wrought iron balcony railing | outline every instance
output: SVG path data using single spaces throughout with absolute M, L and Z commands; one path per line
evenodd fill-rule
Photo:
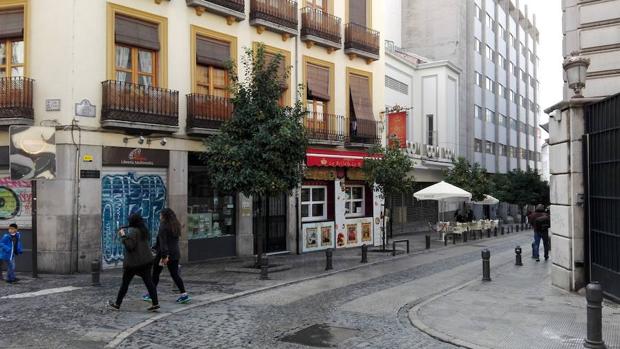
M 378 144 L 380 141 L 380 132 L 379 123 L 375 121 L 362 119 L 349 119 L 349 143 L 368 144 L 366 145 Z
M 224 122 L 228 121 L 232 117 L 233 109 L 233 105 L 229 98 L 199 94 L 190 94 L 186 96 L 187 98 L 187 125 L 188 133 L 213 133 L 208 130 L 218 130 Z
M 232 24 L 235 21 L 241 21 L 245 19 L 245 0 L 186 0 L 187 6 L 194 7 L 197 14 L 201 16 L 203 12 L 207 11 L 226 17 L 228 24 Z
M 297 2 L 289 0 L 251 0 L 250 13 L 250 24 L 256 27 L 259 33 L 266 29 L 282 34 L 284 39 L 297 35 L 298 29 Z
M 345 142 L 347 122 L 344 116 L 325 113 L 307 112 L 304 118 L 304 124 L 309 139 L 312 140 L 324 141 Z
M 23 124 L 32 124 L 34 114 L 33 107 L 33 84 L 34 80 L 26 77 L 4 77 L 0 79 L 0 125 Z
M 379 60 L 379 32 L 355 23 L 348 23 L 345 27 L 345 53 L 351 55 L 358 55 L 370 60 Z
M 309 7 L 304 7 L 302 11 L 301 39 L 308 42 L 312 42 L 322 46 L 337 49 L 341 48 L 342 43 L 341 34 L 341 19 L 318 9 Z

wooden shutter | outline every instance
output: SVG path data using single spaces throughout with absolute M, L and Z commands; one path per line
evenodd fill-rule
M 349 80 L 351 103 L 351 107 L 356 119 L 362 119 L 375 121 L 373 114 L 372 102 L 368 77 L 352 74 L 349 75 Z
M 4 11 L 0 12 L 0 39 L 6 39 L 23 37 L 23 8 L 18 10 L 14 10 Z
M 329 82 L 330 75 L 329 68 L 323 67 L 308 63 L 306 67 L 307 81 L 307 97 L 310 99 L 328 101 L 330 100 L 330 80 Z
M 138 20 L 133 18 L 117 15 L 115 19 L 115 42 L 118 44 L 122 44 L 157 51 L 159 51 L 160 47 L 158 31 L 158 25 L 151 23 Z
M 197 64 L 212 66 L 220 68 L 227 68 L 226 64 L 231 60 L 230 49 L 230 43 L 209 38 L 198 36 L 197 39 Z
M 286 76 L 287 71 L 286 58 L 282 55 L 278 68 L 278 78 L 280 85 L 282 89 L 288 89 L 288 82 Z M 265 66 L 268 67 L 275 58 L 276 58 L 277 54 L 270 53 L 265 51 Z
M 349 23 L 355 23 L 362 26 L 366 27 L 367 25 L 366 0 L 349 0 Z

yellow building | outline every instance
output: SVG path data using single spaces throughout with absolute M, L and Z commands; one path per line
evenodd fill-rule
M 52 6 L 49 0 L 0 0 L 0 158 L 4 176 L 8 176 L 9 125 L 32 125 L 56 127 L 56 179 L 36 182 L 36 220 L 32 216 L 32 190 L 28 182 L 0 179 L 3 190 L 13 193 L 18 209 L 6 210 L 0 218 L 4 226 L 18 220 L 25 235 L 36 228 L 38 270 L 64 272 L 88 270 L 92 259 L 101 259 L 105 268 L 122 262 L 122 251 L 114 234 L 131 212 L 140 212 L 154 232 L 158 227 L 158 212 L 167 205 L 175 210 L 183 225 L 182 254 L 188 260 L 255 254 L 253 233 L 263 228 L 261 215 L 269 214 L 268 252 L 303 252 L 338 245 L 344 233 L 343 247 L 375 242 L 380 203 L 373 191 L 364 184 L 356 167 L 361 154 L 372 144 L 379 141 L 383 132 L 380 113 L 383 108 L 384 64 L 380 33 L 383 27 L 383 2 L 376 0 L 209 0 L 54 0 Z M 225 62 L 236 61 L 259 42 L 265 43 L 269 54 L 281 53 L 292 70 L 281 103 L 291 104 L 300 97 L 309 112 L 305 122 L 312 145 L 308 150 L 307 179 L 294 195 L 271 199 L 270 209 L 257 210 L 251 199 L 241 195 L 217 193 L 207 182 L 208 165 L 198 157 L 208 144 L 208 139 L 232 113 Z M 331 224 L 332 237 L 321 236 Z M 304 85 L 300 94 L 296 93 L 297 85 Z

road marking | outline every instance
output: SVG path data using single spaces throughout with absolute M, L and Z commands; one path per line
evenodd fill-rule
M 66 286 L 68 287 L 64 287 L 56 288 L 46 289 L 34 292 L 28 292 L 24 293 L 16 294 L 0 297 L 0 299 L 13 299 L 28 298 L 47 295 L 59 293 L 72 291 L 77 290 L 83 287 Z

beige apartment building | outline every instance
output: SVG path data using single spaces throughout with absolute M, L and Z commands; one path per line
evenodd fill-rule
M 160 209 L 173 207 L 183 224 L 182 257 L 190 261 L 231 256 L 253 255 L 257 229 L 266 229 L 266 252 L 300 253 L 332 247 L 347 247 L 379 243 L 379 218 L 383 202 L 364 181 L 359 168 L 369 147 L 384 138 L 382 120 L 384 75 L 383 48 L 379 41 L 383 24 L 383 2 L 376 0 L 131 0 L 55 0 L 52 7 L 48 0 L 0 0 L 0 165 L 2 198 L 1 229 L 17 221 L 29 246 L 36 230 L 36 260 L 39 271 L 64 273 L 89 270 L 91 260 L 101 260 L 104 268 L 119 266 L 124 256 L 115 232 L 132 212 L 140 212 L 153 233 L 158 229 Z M 270 199 L 268 207 L 256 208 L 252 199 L 237 193 L 219 193 L 208 181 L 209 164 L 199 156 L 221 124 L 232 116 L 227 61 L 239 62 L 246 49 L 255 47 L 263 42 L 269 55 L 282 54 L 292 73 L 283 86 L 282 104 L 292 104 L 299 98 L 309 111 L 304 121 L 311 144 L 307 152 L 306 177 L 298 190 Z M 9 128 L 12 124 L 54 127 L 56 143 L 56 179 L 35 182 L 9 179 Z M 31 268 L 27 255 L 20 268 Z

